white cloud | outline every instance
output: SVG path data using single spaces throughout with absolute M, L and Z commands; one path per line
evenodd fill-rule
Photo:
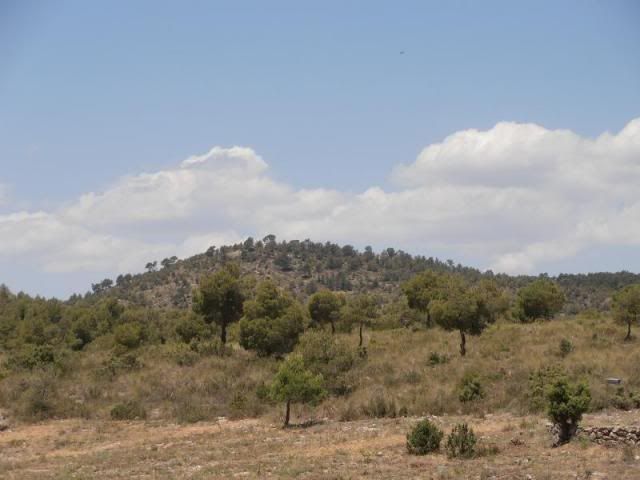
M 272 233 L 285 238 L 308 238 L 365 245 L 396 246 L 416 253 L 447 252 L 451 257 L 471 259 L 477 266 L 511 273 L 534 272 L 544 265 L 570 258 L 591 247 L 640 246 L 640 119 L 633 120 L 618 134 L 606 133 L 593 140 L 566 130 L 549 130 L 534 124 L 500 123 L 488 131 L 463 130 L 425 148 L 413 163 L 397 166 L 390 175 L 397 188 L 390 192 L 374 186 L 359 194 L 326 189 L 299 189 L 272 179 L 266 162 L 249 147 L 215 148 L 203 155 L 190 157 L 173 168 L 123 177 L 100 193 L 88 193 L 54 212 L 18 212 L 0 217 L 0 262 L 8 257 L 35 264 L 47 271 L 92 271 L 113 274 L 120 271 L 139 270 L 147 260 L 174 255 L 185 256 L 205 250 L 208 246 L 239 241 L 244 236 Z

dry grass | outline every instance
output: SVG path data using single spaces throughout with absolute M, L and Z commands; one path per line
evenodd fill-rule
M 640 342 L 623 342 L 624 329 L 607 318 L 570 317 L 542 323 L 518 324 L 502 322 L 492 326 L 480 336 L 468 339 L 468 355 L 463 358 L 458 355 L 458 334 L 437 329 L 413 332 L 405 329 L 371 332 L 368 348 L 369 358 L 358 373 L 360 380 L 358 388 L 350 398 L 333 401 L 327 406 L 326 413 L 331 415 L 332 410 L 356 409 L 378 394 L 393 398 L 398 409 L 405 407 L 411 415 L 440 414 L 479 414 L 503 411 L 519 414 L 529 413 L 528 383 L 530 374 L 541 367 L 552 365 L 562 366 L 573 379 L 584 379 L 589 383 L 593 397 L 592 408 L 599 409 L 610 405 L 615 389 L 606 385 L 606 377 L 621 377 L 626 389 L 640 392 Z M 465 373 L 473 373 L 479 377 L 486 394 L 484 399 L 464 404 L 458 400 L 458 387 Z M 559 345 L 562 338 L 570 339 L 575 349 L 563 358 Z M 429 365 L 429 355 L 433 352 L 449 357 L 445 364 Z
M 577 441 L 557 449 L 550 449 L 544 419 L 540 417 L 517 417 L 507 414 L 487 416 L 483 419 L 444 416 L 432 419 L 446 431 L 459 421 L 468 420 L 480 438 L 481 445 L 494 447 L 499 452 L 469 460 L 451 460 L 441 453 L 419 457 L 406 454 L 405 435 L 416 418 L 369 420 L 342 423 L 330 421 L 304 429 L 282 429 L 266 420 L 223 421 L 182 426 L 157 422 L 113 422 L 68 420 L 23 426 L 0 435 L 0 477 L 8 480 L 92 478 L 109 479 L 193 479 L 268 478 L 347 479 L 370 478 L 401 479 L 417 478 L 430 479 L 637 479 L 640 466 L 639 449 L 609 448 Z M 640 411 L 616 418 L 625 423 L 640 422 Z M 611 417 L 587 416 L 586 423 L 611 422 Z
M 640 393 L 640 341 L 623 342 L 624 328 L 607 318 L 572 317 L 525 325 L 502 322 L 492 326 L 480 336 L 468 338 L 468 355 L 462 359 L 458 353 L 458 336 L 456 332 L 445 332 L 438 328 L 413 331 L 406 329 L 370 331 L 366 333 L 368 358 L 359 362 L 350 375 L 354 380 L 355 390 L 347 396 L 329 398 L 315 411 L 296 406 L 293 414 L 349 420 L 361 419 L 372 415 L 372 403 L 385 402 L 387 411 L 412 415 L 470 414 L 480 416 L 487 413 L 508 412 L 515 414 L 531 413 L 528 385 L 529 375 L 541 367 L 552 365 L 562 366 L 572 378 L 588 380 L 593 395 L 592 408 L 598 410 L 612 405 L 617 388 L 606 386 L 605 377 L 621 377 L 625 390 Z M 231 356 L 195 358 L 193 364 L 182 362 L 173 345 L 158 345 L 145 347 L 136 352 L 140 368 L 121 369 L 112 375 L 104 366 L 110 362 L 111 353 L 95 344 L 88 352 L 74 353 L 64 374 L 49 371 L 32 373 L 10 372 L 0 383 L 0 407 L 9 410 L 12 417 L 32 422 L 40 417 L 108 419 L 111 408 L 118 403 L 133 399 L 145 407 L 149 419 L 184 422 L 213 420 L 219 416 L 241 418 L 280 414 L 280 405 L 270 405 L 260 394 L 278 366 L 276 360 L 258 358 L 236 346 Z M 463 403 L 458 399 L 460 382 L 466 373 L 474 373 L 479 379 L 485 392 L 484 399 Z M 32 411 L 34 399 L 44 395 L 50 409 L 40 413 Z M 560 351 L 560 341 L 568 338 L 574 346 L 573 351 L 564 357 Z M 447 362 L 434 365 L 428 360 L 433 352 L 447 358 Z M 358 335 L 354 334 L 341 334 L 356 348 Z

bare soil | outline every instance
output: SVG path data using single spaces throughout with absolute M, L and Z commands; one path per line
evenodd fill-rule
M 326 421 L 304 428 L 283 429 L 266 418 L 181 425 L 150 422 L 128 422 L 63 420 L 31 425 L 19 425 L 0 433 L 0 479 L 201 479 L 260 478 L 357 479 L 364 478 L 389 479 L 640 479 L 640 448 L 605 447 L 580 439 L 559 448 L 552 448 L 544 417 L 518 417 L 501 413 L 482 418 L 444 416 L 431 418 L 447 433 L 456 422 L 465 421 L 471 424 L 487 451 L 483 456 L 469 460 L 448 459 L 443 452 L 420 457 L 409 455 L 405 448 L 406 433 L 418 418 L 375 419 L 347 422 Z M 585 418 L 584 425 L 628 425 L 640 423 L 640 411 L 591 415 Z

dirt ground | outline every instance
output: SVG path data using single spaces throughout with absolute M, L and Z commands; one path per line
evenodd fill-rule
M 257 419 L 178 425 L 149 422 L 106 422 L 75 420 L 50 421 L 42 424 L 17 426 L 0 433 L 0 478 L 9 480 L 48 479 L 227 479 L 237 478 L 378 479 L 640 479 L 640 448 L 604 447 L 580 439 L 560 448 L 551 448 L 544 417 L 517 417 L 500 413 L 482 418 L 445 416 L 432 419 L 447 433 L 456 422 L 467 421 L 474 428 L 486 450 L 485 455 L 469 460 L 454 460 L 441 453 L 419 457 L 406 454 L 405 435 L 417 418 L 375 419 L 351 422 L 325 421 L 309 427 L 285 429 L 267 419 Z M 627 425 L 640 423 L 640 411 L 586 416 L 585 425 Z

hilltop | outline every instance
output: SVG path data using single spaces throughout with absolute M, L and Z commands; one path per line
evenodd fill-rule
M 400 296 L 399 284 L 417 273 L 426 270 L 458 273 L 473 281 L 483 278 L 492 278 L 502 287 L 512 292 L 540 277 L 522 275 L 514 276 L 484 271 L 447 260 L 411 254 L 391 247 L 375 253 L 370 246 L 360 251 L 350 245 L 295 240 L 278 242 L 275 236 L 270 235 L 261 240 L 248 239 L 242 243 L 218 247 L 212 246 L 205 252 L 182 260 L 175 257 L 147 263 L 147 272 L 139 274 L 121 274 L 114 280 L 106 279 L 93 285 L 93 292 L 98 295 L 112 296 L 126 303 L 143 306 L 166 308 L 189 308 L 193 290 L 202 276 L 215 271 L 228 261 L 239 263 L 243 274 L 253 276 L 257 281 L 269 278 L 290 292 L 301 302 L 322 287 L 335 291 L 376 293 L 392 300 Z M 640 282 L 640 275 L 624 271 L 615 273 L 563 274 L 550 278 L 563 287 L 567 298 L 563 312 L 570 314 L 590 309 L 600 311 L 608 311 L 613 292 L 627 285 Z

